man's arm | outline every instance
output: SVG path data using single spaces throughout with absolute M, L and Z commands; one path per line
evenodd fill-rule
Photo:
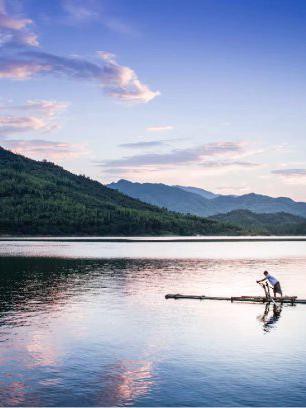
M 267 280 L 267 278 L 263 278 L 262 280 L 258 280 L 255 282 L 259 283 L 263 282 Z

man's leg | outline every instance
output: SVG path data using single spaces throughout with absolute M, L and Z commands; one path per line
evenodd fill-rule
M 281 287 L 279 284 L 279 291 L 281 298 L 283 296 Z
M 274 293 L 274 297 L 278 296 L 277 295 L 278 292 L 280 295 L 281 298 L 282 296 L 282 292 L 280 284 L 281 283 L 277 283 L 274 287 L 273 289 Z

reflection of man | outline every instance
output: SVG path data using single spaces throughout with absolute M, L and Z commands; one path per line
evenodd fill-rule
M 280 318 L 282 310 L 282 306 L 277 306 L 275 303 L 273 306 L 273 314 L 269 317 L 268 317 L 270 310 L 270 303 L 266 303 L 265 311 L 263 315 L 258 317 L 258 320 L 262 322 L 263 324 L 263 329 L 265 332 L 269 332 L 271 328 L 273 328 L 275 324 Z
M 274 296 L 275 298 L 278 292 L 282 297 L 282 290 L 280 284 L 280 282 L 274 277 L 267 272 L 269 271 L 264 271 L 265 278 L 262 279 L 257 281 L 257 283 L 260 283 L 265 281 L 269 281 L 269 282 L 273 287 Z

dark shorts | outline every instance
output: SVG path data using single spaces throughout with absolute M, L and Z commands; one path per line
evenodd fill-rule
M 276 293 L 282 294 L 282 292 L 281 287 L 279 282 L 278 282 L 274 285 L 273 289 L 275 294 Z

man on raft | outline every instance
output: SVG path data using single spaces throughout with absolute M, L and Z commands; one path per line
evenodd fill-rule
M 265 278 L 261 279 L 263 280 L 258 280 L 257 283 L 261 283 L 265 281 L 269 281 L 273 288 L 274 296 L 275 298 L 278 292 L 282 298 L 282 290 L 280 284 L 280 282 L 274 277 L 267 272 L 269 271 L 264 271 Z

